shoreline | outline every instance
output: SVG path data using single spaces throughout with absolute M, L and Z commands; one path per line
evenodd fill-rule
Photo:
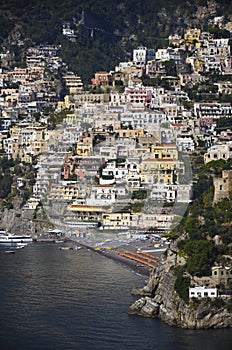
M 99 246 L 96 241 L 92 239 L 88 240 L 78 238 L 72 239 L 74 238 L 67 238 L 66 242 L 70 241 L 77 244 L 83 248 L 88 249 L 105 257 L 115 261 L 123 266 L 132 270 L 140 274 L 141 275 L 149 277 L 151 273 L 156 267 L 150 267 L 142 263 L 138 262 L 132 258 L 125 257 L 117 253 L 117 250 L 119 253 L 126 251 L 129 253 L 134 254 L 139 251 L 143 252 L 142 249 L 146 249 L 149 245 L 149 239 L 145 240 L 129 240 L 125 242 L 121 242 L 116 244 L 113 241 L 109 242 L 105 245 Z M 153 258 L 157 259 L 157 265 L 158 266 L 160 258 L 163 252 L 158 251 L 158 249 L 156 253 L 154 248 L 154 254 L 151 254 Z
M 155 250 L 154 243 L 148 238 L 140 238 L 134 239 L 124 235 L 117 235 L 116 237 L 110 233 L 103 236 L 95 235 L 94 234 L 86 236 L 60 237 L 62 243 L 66 245 L 62 246 L 58 245 L 59 249 L 68 245 L 69 242 L 76 244 L 85 249 L 88 249 L 105 257 L 120 263 L 123 267 L 128 268 L 141 275 L 149 277 L 152 271 L 158 266 L 160 258 L 163 252 L 159 248 Z M 54 237 L 41 237 L 35 240 L 38 243 L 49 243 L 53 242 L 54 244 L 58 243 Z M 169 247 L 163 246 L 164 249 Z

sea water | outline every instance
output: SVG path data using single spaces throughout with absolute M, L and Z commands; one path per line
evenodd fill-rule
M 133 286 L 143 286 L 146 277 L 139 275 L 117 262 L 86 249 L 74 250 L 60 250 L 56 244 L 44 244 L 34 243 L 16 251 L 15 254 L 5 254 L 3 249 L 0 255 L 0 349 L 24 350 L 47 349 L 110 350 L 146 350 L 150 349 L 161 350 L 219 350 L 217 349 L 228 350 L 232 348 L 232 333 L 230 329 L 214 330 L 184 330 L 168 326 L 159 320 L 128 315 L 128 308 L 136 299 L 130 293 Z

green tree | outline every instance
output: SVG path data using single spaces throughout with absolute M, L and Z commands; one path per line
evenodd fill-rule
M 166 74 L 168 75 L 175 76 L 177 75 L 176 66 L 175 62 L 172 60 L 166 60 L 168 61 L 164 61 L 163 63 L 165 67 Z
M 187 262 L 186 267 L 188 272 L 192 274 L 201 275 L 209 271 L 211 265 L 214 260 L 215 256 L 215 249 L 213 244 L 211 241 L 201 240 L 194 240 L 186 243 L 184 247 L 184 251 L 187 256 Z
M 187 304 L 189 300 L 189 295 L 188 290 L 190 286 L 190 278 L 184 275 L 184 268 L 182 267 L 178 267 L 176 270 L 176 280 L 174 286 L 175 291 L 176 291 L 180 298 L 184 300 Z

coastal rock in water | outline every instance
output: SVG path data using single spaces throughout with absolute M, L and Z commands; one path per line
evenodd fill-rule
M 146 285 L 142 288 L 133 289 L 133 295 L 141 295 L 142 297 L 130 306 L 128 313 L 133 315 L 137 315 L 145 317 L 159 318 L 171 326 L 175 326 L 183 328 L 195 329 L 210 328 L 221 328 L 232 327 L 232 314 L 225 308 L 216 308 L 206 302 L 199 303 L 199 305 L 191 303 L 187 304 L 179 297 L 174 288 L 176 278 L 174 270 L 177 260 L 177 252 L 173 249 L 169 249 L 166 256 L 157 268 L 151 273 Z
M 150 296 L 154 296 L 155 291 L 158 284 L 158 282 L 155 278 L 151 278 L 151 274 L 150 277 L 148 281 L 147 281 L 145 286 L 141 288 L 133 288 L 131 294 L 133 295 Z
M 143 297 L 135 302 L 130 308 L 129 310 L 129 314 L 134 314 L 145 317 L 149 317 L 154 318 L 158 316 L 159 306 L 159 305 L 154 302 L 151 298 L 147 297 Z

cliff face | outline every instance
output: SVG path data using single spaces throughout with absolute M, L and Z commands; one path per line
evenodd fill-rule
M 34 210 L 10 209 L 11 210 L 6 209 L 0 213 L 0 226 L 10 232 L 14 234 L 30 234 L 34 237 L 36 237 L 38 233 L 42 233 L 47 231 L 49 229 L 54 227 L 49 221 L 44 212 L 42 208 L 39 208 L 36 212 L 36 216 Z
M 143 288 L 136 288 L 132 290 L 132 294 L 143 296 L 129 307 L 129 314 L 137 315 L 145 317 L 158 318 L 171 326 L 175 326 L 183 328 L 195 329 L 206 328 L 221 328 L 232 327 L 232 314 L 225 308 L 218 309 L 210 307 L 206 303 L 202 303 L 195 308 L 191 303 L 187 304 L 178 296 L 174 289 L 174 286 L 176 278 L 174 271 L 177 261 L 177 253 L 178 252 L 171 248 L 168 251 L 167 256 L 160 264 L 155 271 L 152 272 L 146 284 Z

